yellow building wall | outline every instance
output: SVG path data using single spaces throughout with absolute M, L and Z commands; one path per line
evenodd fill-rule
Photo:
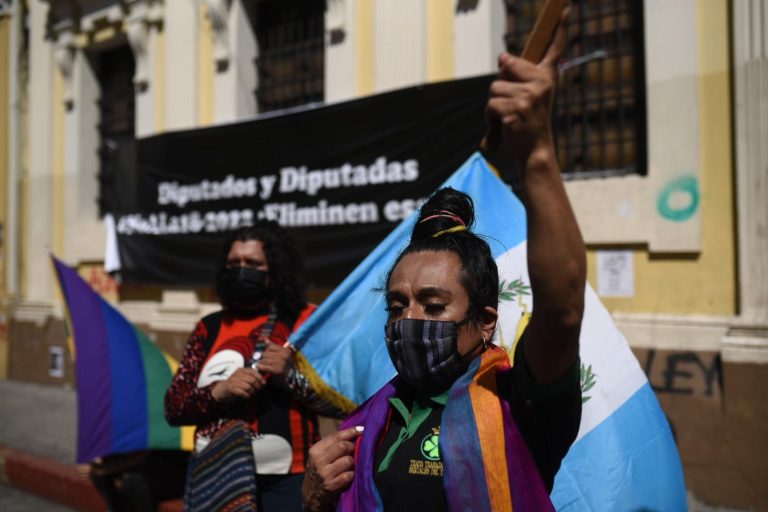
M 677 314 L 730 315 L 737 313 L 736 266 L 732 147 L 732 125 L 729 46 L 728 5 L 726 0 L 710 0 L 696 3 L 697 13 L 700 127 L 700 160 L 701 250 L 699 254 L 674 256 L 666 255 L 652 255 L 646 250 L 634 250 L 635 296 L 631 298 L 602 298 L 603 302 L 611 311 Z M 595 249 L 588 252 L 588 268 L 590 284 L 595 288 L 597 271 Z
M 426 29 L 427 39 L 426 77 L 428 82 L 448 80 L 454 76 L 454 6 L 452 2 L 441 0 L 427 0 L 427 15 L 426 19 L 427 25 Z
M 165 33 L 161 29 L 157 34 L 156 49 L 156 57 L 154 61 L 155 68 L 155 72 L 153 84 L 154 91 L 155 119 L 154 117 L 155 131 L 162 132 L 165 127 Z
M 54 94 L 52 123 L 53 123 L 53 215 L 51 222 L 54 228 L 53 233 L 53 252 L 57 255 L 64 255 L 65 220 L 65 203 L 66 199 L 65 188 L 65 161 L 66 157 L 65 152 L 66 137 L 65 132 L 65 107 L 64 103 L 65 89 L 64 79 L 58 69 L 54 72 Z
M 356 67 L 357 69 L 356 92 L 358 96 L 363 96 L 371 94 L 375 91 L 375 28 L 374 7 L 373 0 L 357 0 L 356 22 L 357 38 Z
M 7 228 L 7 203 L 8 187 L 7 178 L 9 170 L 9 126 L 10 100 L 10 80 L 12 79 L 10 71 L 10 49 L 11 19 L 3 16 L 0 20 L 0 224 L 5 232 Z M 0 255 L 0 295 L 5 296 L 7 289 L 5 279 L 6 275 L 5 266 L 7 259 L 7 246 L 3 243 Z
M 10 93 L 9 89 L 11 76 L 10 69 L 9 54 L 11 20 L 7 17 L 2 17 L 0 21 L 0 223 L 4 231 L 8 229 L 7 224 L 7 202 L 8 182 L 7 184 L 9 157 L 9 97 Z M 4 307 L 5 299 L 0 304 L 0 379 L 7 378 L 8 357 L 7 314 Z M 6 272 L 7 250 L 7 245 L 2 243 L 2 252 L 0 252 L 0 298 L 5 298 L 7 294 Z
M 201 3 L 200 10 L 198 48 L 198 82 L 199 86 L 198 101 L 198 125 L 203 126 L 212 124 L 214 120 L 214 81 L 213 32 L 208 18 L 206 12 L 207 7 Z

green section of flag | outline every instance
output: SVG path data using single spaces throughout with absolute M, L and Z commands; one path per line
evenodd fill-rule
M 164 396 L 171 382 L 173 376 L 167 360 L 160 349 L 153 343 L 138 329 L 134 327 L 144 366 L 148 409 L 147 413 L 148 421 L 148 449 L 181 449 L 181 435 L 180 428 L 170 426 L 165 419 L 164 412 Z

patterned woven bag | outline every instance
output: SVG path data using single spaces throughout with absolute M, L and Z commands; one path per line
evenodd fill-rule
M 255 464 L 251 444 L 251 433 L 244 421 L 232 420 L 223 424 L 211 440 L 208 446 L 199 453 L 192 455 L 189 462 L 184 500 L 184 512 L 252 512 L 257 510 L 256 501 L 256 489 Z

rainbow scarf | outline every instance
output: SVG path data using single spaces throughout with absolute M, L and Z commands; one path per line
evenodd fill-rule
M 150 449 L 176 449 L 191 450 L 193 442 L 193 427 L 178 428 L 169 426 L 164 417 L 164 395 L 178 366 L 176 361 L 160 349 L 91 288 L 73 269 L 52 257 L 54 266 L 68 310 L 68 327 L 73 338 L 78 402 L 78 425 L 77 462 L 83 463 L 105 455 Z
M 443 485 L 449 509 L 453 511 L 543 511 L 554 510 L 534 462 L 516 426 L 507 402 L 498 396 L 496 384 L 497 373 L 511 369 L 507 353 L 498 347 L 493 346 L 479 357 L 474 359 L 467 372 L 452 385 L 442 418 L 440 434 L 440 450 L 444 465 Z M 342 512 L 383 510 L 382 502 L 374 483 L 374 460 L 380 437 L 386 425 L 389 402 L 403 384 L 397 376 L 377 392 L 342 423 L 341 429 L 363 424 L 365 430 L 357 444 L 355 458 L 355 478 L 350 488 L 343 492 L 337 509 Z

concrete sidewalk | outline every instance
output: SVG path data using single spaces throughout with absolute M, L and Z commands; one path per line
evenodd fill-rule
M 76 451 L 76 391 L 0 379 L 0 444 L 9 447 L 65 464 L 74 464 Z
M 76 450 L 76 392 L 69 390 L 14 381 L 0 380 L 0 479 L 25 492 L 43 497 L 76 510 L 87 512 L 98 512 L 106 510 L 105 504 L 90 481 L 80 475 L 75 464 Z M 165 502 L 158 509 L 163 512 L 180 511 L 182 507 L 181 500 Z

